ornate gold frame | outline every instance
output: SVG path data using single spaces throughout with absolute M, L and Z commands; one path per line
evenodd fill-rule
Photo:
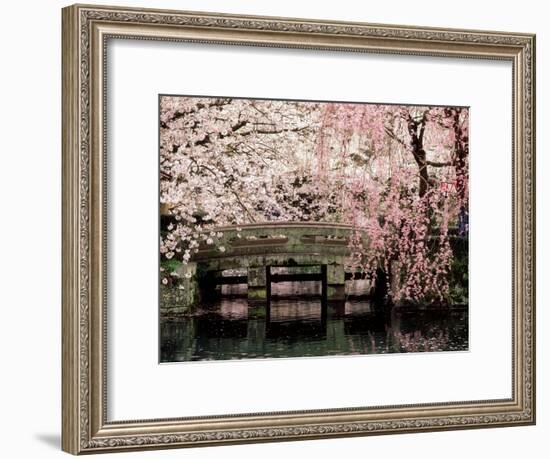
M 450 429 L 535 424 L 535 35 L 526 34 L 334 22 L 311 20 L 93 6 L 75 5 L 63 9 L 63 217 L 63 344 L 63 421 L 62 444 L 64 450 L 74 454 L 111 451 L 319 438 Z M 106 422 L 106 397 L 105 231 L 104 61 L 106 41 L 110 37 L 200 42 L 365 52 L 509 60 L 513 66 L 513 325 L 512 399 L 384 407 L 286 412 L 124 422 Z

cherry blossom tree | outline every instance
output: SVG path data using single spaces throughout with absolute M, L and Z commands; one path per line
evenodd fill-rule
M 426 107 L 352 104 L 331 104 L 323 107 L 321 134 L 317 144 L 319 158 L 326 164 L 331 151 L 337 151 L 341 163 L 338 171 L 345 176 L 339 179 L 346 193 L 345 204 L 346 220 L 354 226 L 355 232 L 350 241 L 352 252 L 352 264 L 373 278 L 384 276 L 388 285 L 392 277 L 397 288 L 389 292 L 394 299 L 443 301 L 448 293 L 448 277 L 452 256 L 448 235 L 450 223 L 456 223 L 461 209 L 467 208 L 468 111 L 461 107 Z M 326 167 L 320 167 L 319 175 L 327 174 Z M 367 234 L 366 245 L 362 232 Z
M 163 97 L 160 116 L 161 140 L 161 210 L 173 216 L 173 221 L 167 226 L 168 232 L 161 243 L 161 254 L 170 259 L 184 246 L 183 260 L 187 261 L 200 242 L 215 243 L 217 233 L 203 231 L 217 226 L 242 224 L 270 220 L 304 220 L 307 207 L 298 193 L 307 189 L 309 165 L 312 154 L 316 121 L 316 106 L 311 104 L 222 98 Z
M 168 218 L 161 242 L 161 254 L 166 259 L 176 258 L 186 264 L 200 243 L 212 244 L 224 251 L 215 227 L 267 221 L 322 221 L 347 223 L 353 226 L 348 267 L 373 279 L 385 275 L 386 283 L 399 286 L 388 293 L 395 300 L 414 300 L 443 301 L 448 291 L 448 275 L 452 254 L 449 242 L 449 227 L 456 224 L 460 212 L 468 207 L 468 109 L 461 107 L 444 107 L 327 103 L 222 98 L 170 97 L 161 98 L 160 127 L 161 212 Z

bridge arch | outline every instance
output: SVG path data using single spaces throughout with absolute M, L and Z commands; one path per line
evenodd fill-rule
M 343 300 L 345 295 L 345 264 L 350 255 L 349 239 L 354 229 L 351 225 L 322 222 L 268 222 L 259 224 L 249 224 L 213 228 L 208 230 L 220 235 L 218 245 L 202 243 L 187 264 L 180 266 L 178 273 L 183 280 L 186 291 L 183 308 L 188 309 L 190 305 L 197 302 L 220 281 L 220 273 L 226 270 L 237 269 L 246 270 L 246 282 L 248 286 L 248 298 L 252 301 L 264 301 L 269 298 L 271 281 L 277 277 L 269 275 L 271 267 L 316 266 L 322 267 L 320 277 L 323 287 L 323 296 L 328 300 Z M 219 249 L 222 244 L 223 251 Z

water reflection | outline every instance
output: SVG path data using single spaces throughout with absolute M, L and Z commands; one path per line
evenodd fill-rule
M 249 304 L 246 297 L 239 296 L 242 292 L 242 286 L 230 285 L 232 296 L 204 305 L 193 316 L 182 319 L 161 321 L 161 362 L 263 358 L 396 353 L 402 352 L 461 351 L 468 349 L 468 321 L 467 310 L 440 311 L 395 311 L 386 315 L 375 314 L 368 300 L 361 296 L 351 297 L 339 304 L 329 304 L 322 308 L 319 285 L 308 285 L 304 292 L 303 283 L 287 282 L 274 285 L 272 301 L 268 304 Z

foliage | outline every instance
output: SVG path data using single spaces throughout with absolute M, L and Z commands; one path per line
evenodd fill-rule
M 350 269 L 363 271 L 373 278 L 380 267 L 399 281 L 391 292 L 395 299 L 441 301 L 449 296 L 449 274 L 453 260 L 448 234 L 450 226 L 456 226 L 460 214 L 468 205 L 468 112 L 467 108 L 339 103 L 317 103 L 288 101 L 165 96 L 161 98 L 161 205 L 164 213 L 172 217 L 161 238 L 161 253 L 165 260 L 177 259 L 186 264 L 201 244 L 212 245 L 222 252 L 226 250 L 217 227 L 269 221 L 318 221 L 348 223 L 355 229 L 349 242 L 351 254 L 348 264 Z
M 468 246 L 467 241 L 460 242 L 456 241 L 453 245 L 453 256 L 449 274 L 449 292 L 447 300 L 448 304 L 461 304 L 463 305 L 468 303 L 468 289 L 469 281 L 468 258 Z

